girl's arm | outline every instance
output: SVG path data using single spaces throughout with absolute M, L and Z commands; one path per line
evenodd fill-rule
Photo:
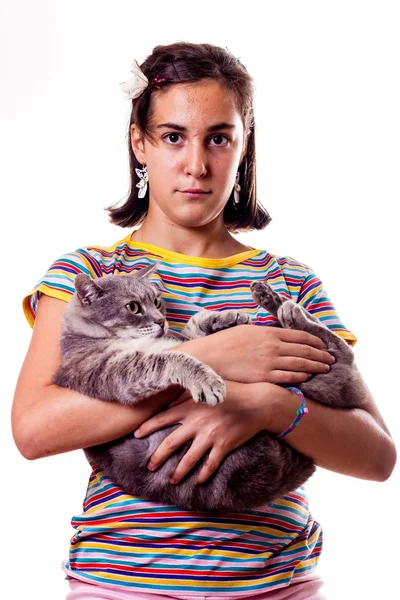
M 363 409 L 333 409 L 306 398 L 309 411 L 285 441 L 299 451 L 311 457 L 320 466 L 344 474 L 364 479 L 383 481 L 390 477 L 396 462 L 396 449 L 386 425 L 366 385 Z M 208 364 L 223 376 L 227 372 L 233 380 L 236 366 L 237 378 L 251 375 L 258 384 L 264 380 L 263 387 L 256 387 L 257 397 L 251 404 L 259 422 L 259 429 L 279 434 L 287 429 L 293 421 L 300 404 L 298 396 L 278 385 L 271 383 L 279 375 L 280 383 L 293 383 L 294 372 L 281 372 L 279 361 L 287 342 L 268 341 L 275 346 L 267 351 L 263 334 L 270 335 L 266 328 L 244 325 L 220 332 L 207 337 L 185 343 L 185 351 Z M 205 428 L 196 434 L 198 451 L 194 443 L 177 468 L 175 475 L 179 481 L 201 457 L 202 447 L 213 448 L 209 463 L 204 465 L 200 478 L 204 482 L 221 463 L 225 455 L 237 446 L 247 427 L 245 420 L 235 429 L 226 429 L 226 414 L 232 401 L 236 407 L 237 401 L 249 404 L 249 392 L 246 384 L 230 381 L 228 387 L 228 395 L 225 403 L 211 410 L 203 409 L 203 417 L 211 427 L 211 433 Z M 175 406 L 152 418 L 140 427 L 140 436 L 146 435 L 162 427 L 180 422 L 176 419 L 181 416 L 185 423 L 165 439 L 153 455 L 151 462 L 158 466 L 163 463 L 175 448 L 189 439 L 193 432 L 192 424 L 196 417 L 191 413 L 182 414 L 182 409 L 174 412 Z M 260 358 L 260 347 L 264 345 L 263 353 L 276 357 L 263 374 L 263 362 Z M 222 448 L 214 438 L 216 428 L 226 443 Z M 274 360 L 278 360 L 278 369 L 274 369 Z M 247 327 L 255 327 L 250 335 Z M 219 341 L 214 346 L 218 335 Z M 254 336 L 258 339 L 255 345 Z
M 309 411 L 291 433 L 285 437 L 285 441 L 294 448 L 312 458 L 318 466 L 347 475 L 369 480 L 384 481 L 388 479 L 392 472 L 396 463 L 396 447 L 371 395 L 365 385 L 365 403 L 363 409 L 335 409 L 306 398 L 306 405 Z M 278 434 L 286 430 L 291 424 L 300 405 L 300 398 L 283 387 L 270 384 L 266 390 L 266 401 L 270 403 L 271 409 L 268 416 L 268 431 Z
M 226 455 L 262 430 L 277 433 L 283 432 L 293 421 L 299 405 L 299 398 L 291 392 L 274 384 L 262 383 L 245 384 L 234 382 L 227 382 L 228 393 L 225 402 L 215 407 L 196 405 L 190 400 L 161 412 L 143 423 L 135 435 L 141 438 L 162 428 L 180 423 L 182 425 L 165 438 L 152 456 L 149 465 L 156 469 L 177 449 L 189 440 L 193 440 L 190 448 L 181 460 L 171 477 L 178 483 L 210 448 L 210 454 L 199 475 L 198 482 L 204 482 L 220 465 Z M 284 440 L 299 451 L 311 457 L 320 466 L 347 475 L 375 481 L 385 481 L 390 475 L 396 463 L 396 450 L 391 437 L 379 423 L 367 410 L 355 409 L 343 410 L 330 408 L 307 399 L 309 412 Z
M 43 295 L 40 300 L 31 341 L 17 384 L 12 409 L 12 429 L 15 442 L 22 455 L 28 459 L 34 459 L 95 445 L 116 439 L 130 432 L 182 393 L 182 388 L 174 386 L 133 407 L 128 407 L 91 398 L 69 389 L 57 386 L 52 383 L 52 377 L 61 362 L 59 343 L 61 331 L 61 319 L 66 306 L 65 302 Z
M 16 388 L 12 411 L 12 426 L 15 442 L 21 453 L 28 459 L 34 459 L 95 445 L 116 439 L 129 433 L 180 395 L 182 389 L 174 385 L 134 407 L 128 407 L 115 403 L 109 403 L 91 398 L 69 389 L 57 386 L 52 383 L 52 377 L 61 362 L 59 343 L 62 316 L 66 307 L 66 303 L 43 294 L 39 303 L 32 338 L 20 375 Z M 329 355 L 304 344 L 306 353 L 312 352 L 313 362 L 306 363 L 310 372 L 320 372 L 325 365 L 317 361 L 324 355 Z M 238 370 L 235 366 L 236 356 L 234 351 L 231 358 L 225 351 L 225 362 L 233 367 L 232 372 L 237 374 Z M 306 335 L 305 343 L 322 345 L 321 339 Z M 291 373 L 295 381 L 304 381 L 307 375 L 303 373 Z M 187 342 L 178 347 L 190 352 L 193 343 Z M 196 351 L 203 347 L 202 340 L 194 340 Z M 289 362 L 281 367 L 289 369 L 293 363 Z M 261 371 L 260 377 L 265 378 L 265 372 Z M 231 347 L 231 341 L 227 340 L 226 345 Z M 272 348 L 266 348 L 267 355 Z M 294 332 L 288 333 L 293 336 L 298 334 Z M 210 347 L 217 347 L 213 342 Z

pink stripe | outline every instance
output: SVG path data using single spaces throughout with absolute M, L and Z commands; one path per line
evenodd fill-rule
M 228 600 L 233 598 L 244 599 L 256 598 L 258 600 L 326 600 L 326 598 L 322 593 L 323 582 L 318 575 L 312 574 L 304 576 L 293 579 L 291 585 L 285 588 L 277 590 L 263 591 L 246 595 L 231 593 L 223 595 L 208 594 L 206 595 L 200 593 L 196 594 L 161 594 L 156 592 L 148 593 L 140 591 L 122 591 L 114 587 L 101 585 L 94 585 L 75 580 L 69 580 L 70 591 L 67 595 L 65 600 L 206 600 L 210 599 L 215 600 Z

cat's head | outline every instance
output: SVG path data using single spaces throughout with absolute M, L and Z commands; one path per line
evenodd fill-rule
M 147 336 L 153 338 L 159 337 L 167 332 L 168 326 L 165 316 L 165 306 L 158 288 L 151 284 L 147 277 L 156 267 L 156 263 L 127 275 L 110 275 L 94 280 L 83 274 L 79 274 L 75 280 L 76 291 L 65 314 L 64 325 L 64 332 L 72 329 L 75 333 L 79 332 L 86 336 L 94 337 L 142 338 Z

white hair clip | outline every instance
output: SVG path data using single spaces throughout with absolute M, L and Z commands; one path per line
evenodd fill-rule
M 125 99 L 130 100 L 134 99 L 141 95 L 146 88 L 148 87 L 149 83 L 148 78 L 145 76 L 135 58 L 132 63 L 131 70 L 133 77 L 127 81 L 120 84 L 123 91 L 126 95 Z

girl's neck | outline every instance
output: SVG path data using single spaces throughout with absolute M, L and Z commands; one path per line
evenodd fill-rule
M 195 257 L 210 258 L 223 258 L 249 250 L 251 249 L 237 240 L 228 232 L 225 226 L 216 226 L 216 224 L 212 227 L 207 226 L 207 232 L 204 227 L 192 228 L 185 228 L 174 225 L 165 227 L 161 226 L 153 227 L 145 220 L 141 227 L 133 232 L 131 236 L 131 240 L 152 244 L 170 251 Z

